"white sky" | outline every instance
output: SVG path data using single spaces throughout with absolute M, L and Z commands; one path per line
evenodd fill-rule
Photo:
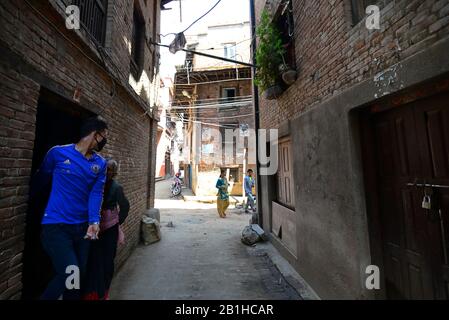
M 166 5 L 166 8 L 172 8 L 172 10 L 162 11 L 161 16 L 161 34 L 165 35 L 169 33 L 176 33 L 182 31 L 198 18 L 210 9 L 218 0 L 181 0 L 182 8 L 182 23 L 180 19 L 179 0 L 176 0 Z M 200 33 L 207 30 L 207 26 L 227 22 L 231 23 L 249 21 L 250 17 L 249 8 L 249 0 L 223 0 L 206 16 L 189 29 L 185 34 L 186 36 Z M 174 55 L 169 52 L 167 48 L 161 47 L 161 66 L 160 71 L 161 77 L 173 77 L 175 70 L 175 65 L 183 64 L 185 56 L 185 52 L 179 52 Z M 169 35 L 165 37 L 161 37 L 161 43 L 169 45 L 174 38 L 174 35 Z

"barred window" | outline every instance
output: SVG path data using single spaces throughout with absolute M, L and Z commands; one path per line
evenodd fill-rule
M 107 8 L 108 0 L 72 0 L 71 3 L 79 7 L 80 11 L 80 22 L 87 32 L 88 31 L 95 41 L 99 44 L 104 46 L 107 15 Z

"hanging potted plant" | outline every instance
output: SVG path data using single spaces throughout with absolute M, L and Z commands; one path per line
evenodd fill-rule
M 282 79 L 287 86 L 291 85 L 296 81 L 297 77 L 297 71 L 288 64 L 285 62 L 284 55 L 282 55 L 282 59 L 283 63 L 279 66 L 279 71 L 281 74 Z M 288 44 L 284 46 L 284 48 L 288 47 L 289 44 Z
M 285 64 L 283 60 L 283 56 L 285 53 L 285 49 L 282 44 L 282 40 L 280 32 L 273 24 L 267 11 L 263 10 L 261 17 L 260 23 L 256 31 L 259 41 L 256 53 L 256 60 L 257 68 L 255 78 L 255 83 L 263 93 L 264 97 L 269 100 L 278 98 L 282 94 L 283 90 L 278 81 L 280 75 L 279 66 Z

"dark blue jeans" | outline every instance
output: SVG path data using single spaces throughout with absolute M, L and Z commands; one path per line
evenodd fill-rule
M 75 300 L 81 298 L 81 290 L 75 289 L 68 290 L 66 287 L 66 278 L 72 274 L 66 272 L 67 266 L 78 266 L 80 273 L 80 281 L 82 286 L 82 280 L 85 274 L 89 250 L 90 241 L 84 239 L 88 228 L 88 223 L 81 224 L 46 224 L 42 225 L 42 232 L 41 236 L 43 247 L 51 259 L 54 269 L 55 275 L 48 285 L 41 297 L 42 300 L 57 300 L 62 294 L 65 300 Z

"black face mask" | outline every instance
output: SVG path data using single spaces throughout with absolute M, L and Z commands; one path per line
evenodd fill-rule
M 95 149 L 95 150 L 99 152 L 103 149 L 107 142 L 107 138 L 103 137 L 102 141 L 100 143 L 95 137 L 96 143 L 97 141 L 97 145 Z

